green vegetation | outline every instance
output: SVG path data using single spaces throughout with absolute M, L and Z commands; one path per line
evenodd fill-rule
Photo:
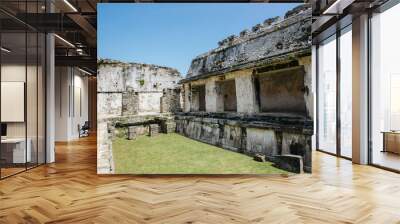
M 143 86 L 145 82 L 145 81 L 146 80 L 143 79 L 139 80 L 140 87 L 141 86 Z
M 113 155 L 116 173 L 121 174 L 212 174 L 287 174 L 289 173 L 274 167 L 268 162 L 263 163 L 254 161 L 251 157 L 193 140 L 174 133 L 175 134 L 161 134 L 155 137 L 142 136 L 134 140 L 129 140 L 122 138 L 116 138 L 113 142 Z

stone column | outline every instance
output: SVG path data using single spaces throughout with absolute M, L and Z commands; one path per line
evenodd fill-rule
M 214 79 L 210 79 L 209 81 L 208 79 L 205 85 L 206 91 L 206 111 L 209 112 L 221 112 L 224 110 L 223 105 L 223 97 L 221 93 L 221 90 L 219 85 Z
M 251 72 L 247 72 L 247 75 L 246 73 L 238 74 L 235 78 L 236 93 L 237 103 L 237 112 L 242 113 L 255 113 L 259 112 L 259 108 L 256 101 L 256 93 L 254 84 Z
M 190 88 L 188 83 L 187 83 L 183 84 L 184 93 L 183 91 L 184 97 L 183 95 L 184 99 L 183 112 L 190 112 L 190 105 L 191 101 L 190 96 Z
M 312 73 L 311 56 L 306 56 L 308 57 L 303 57 L 298 60 L 300 66 L 301 64 L 304 68 L 304 85 L 305 89 L 304 93 L 304 97 L 306 105 L 307 116 L 309 116 L 312 120 L 314 117 L 314 99 L 312 83 Z

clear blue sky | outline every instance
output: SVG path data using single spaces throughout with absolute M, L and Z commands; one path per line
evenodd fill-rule
M 269 3 L 217 4 L 138 4 L 104 3 L 98 5 L 98 57 L 114 59 L 129 62 L 136 62 L 161 65 L 176 68 L 185 76 L 193 58 L 218 46 L 218 42 L 231 34 L 239 35 L 240 31 L 248 29 L 270 17 L 281 16 L 298 4 Z

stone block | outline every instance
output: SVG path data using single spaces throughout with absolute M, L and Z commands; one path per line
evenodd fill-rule
M 256 161 L 259 162 L 266 162 L 266 159 L 265 155 L 257 154 L 252 158 Z
M 180 89 L 178 88 L 174 89 L 165 89 L 163 90 L 163 94 L 160 100 L 160 109 L 161 113 L 164 113 L 181 111 L 180 98 Z
M 152 137 L 157 136 L 159 134 L 160 130 L 159 130 L 160 128 L 158 124 L 150 124 L 149 127 L 149 136 Z
M 122 95 L 122 114 L 123 116 L 130 115 L 134 115 L 138 113 L 139 111 L 139 98 L 138 93 L 133 91 L 134 90 L 128 90 L 130 91 L 123 92 Z
M 247 138 L 246 152 L 250 154 L 255 154 L 257 153 L 267 155 L 267 156 L 271 156 L 278 155 L 277 150 L 278 146 L 277 143 L 277 139 L 274 130 L 268 129 L 251 128 L 247 128 L 247 134 L 246 138 Z
M 129 126 L 131 127 L 128 127 L 128 139 L 131 140 L 135 140 L 137 136 L 137 127 L 133 126 Z
M 303 161 L 302 156 L 296 155 L 286 154 L 284 155 L 279 155 L 274 157 L 275 162 L 275 166 L 279 168 L 290 172 L 297 173 L 302 173 L 303 171 Z
M 176 132 L 176 125 L 175 121 L 171 120 L 162 120 L 160 123 L 160 128 L 162 133 L 167 133 L 165 134 L 172 133 Z

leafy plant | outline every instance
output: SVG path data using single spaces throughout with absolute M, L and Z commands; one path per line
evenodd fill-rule
M 145 81 L 146 80 L 143 79 L 139 80 L 140 87 L 141 86 L 143 86 L 145 82 Z

